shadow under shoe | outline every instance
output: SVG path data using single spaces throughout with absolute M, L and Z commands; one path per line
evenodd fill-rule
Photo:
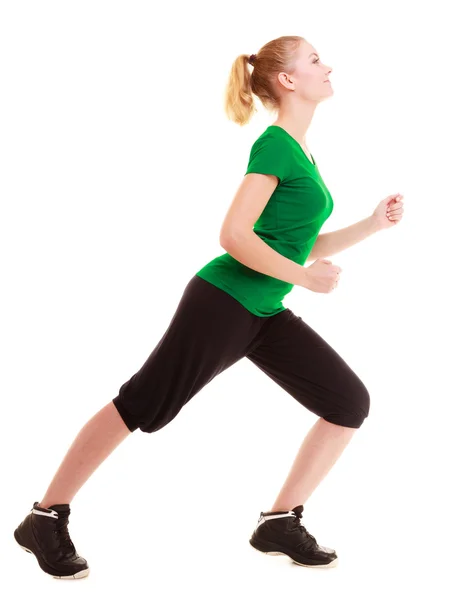
M 48 508 L 39 507 L 38 502 L 34 502 L 32 509 L 14 532 L 14 537 L 17 543 L 25 550 L 35 556 L 41 569 L 46 573 L 55 578 L 69 579 L 86 577 L 89 573 L 89 567 L 87 561 L 78 554 L 68 532 L 68 520 L 70 513 L 70 504 L 55 504 Z
M 300 522 L 304 507 L 300 505 L 289 511 L 261 512 L 257 525 L 249 541 L 254 548 L 262 552 L 272 555 L 284 554 L 291 558 L 297 564 L 309 567 L 337 567 L 338 560 L 336 552 L 332 549 L 319 545 L 315 539 Z

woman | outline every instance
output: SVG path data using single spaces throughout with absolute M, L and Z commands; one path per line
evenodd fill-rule
M 333 210 L 333 200 L 306 145 L 305 135 L 317 105 L 333 94 L 329 76 L 331 69 L 322 63 L 314 48 L 303 37 L 285 36 L 266 43 L 256 55 L 240 55 L 234 62 L 228 82 L 225 107 L 228 116 L 240 126 L 248 122 L 255 110 L 252 92 L 269 111 L 277 111 L 277 118 L 252 145 L 247 171 L 223 223 L 219 238 L 226 252 L 201 268 L 188 283 L 167 330 L 141 368 L 120 387 L 118 395 L 87 422 L 77 436 L 56 473 L 42 501 L 33 503 L 33 508 L 14 532 L 17 543 L 35 555 L 42 570 L 55 577 L 78 578 L 89 574 L 88 562 L 77 553 L 68 533 L 70 503 L 79 489 L 110 453 L 136 428 L 149 434 L 167 425 L 187 402 L 212 379 L 245 356 L 299 402 L 319 417 L 301 446 L 287 478 L 270 511 L 261 513 L 249 543 L 262 552 L 286 555 L 300 565 L 326 568 L 338 564 L 336 551 L 320 545 L 301 523 L 304 504 L 331 468 L 369 413 L 369 394 L 363 383 L 344 361 L 302 318 L 283 306 L 282 300 L 296 284 L 318 293 L 330 293 L 338 284 L 342 269 L 324 259 L 360 241 L 371 234 L 399 222 L 403 212 L 402 196 L 396 193 L 382 201 L 370 217 L 347 228 L 319 236 L 319 230 Z M 315 261 L 305 268 L 305 261 Z

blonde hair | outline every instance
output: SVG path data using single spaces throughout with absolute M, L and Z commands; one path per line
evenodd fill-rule
M 224 106 L 227 117 L 234 122 L 242 126 L 248 123 L 257 110 L 252 93 L 259 98 L 263 106 L 270 112 L 274 112 L 280 108 L 280 97 L 275 85 L 278 73 L 282 71 L 289 72 L 293 70 L 296 58 L 295 54 L 304 38 L 297 36 L 282 36 L 267 43 L 258 51 L 257 55 L 252 55 L 252 71 L 250 72 L 249 61 L 250 55 L 242 54 L 235 59 L 232 65 L 225 91 L 225 101 Z

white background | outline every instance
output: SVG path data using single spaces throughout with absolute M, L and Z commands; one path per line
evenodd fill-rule
M 448 544 L 448 314 L 449 122 L 448 71 L 450 54 L 444 2 L 375 2 L 170 2 L 24 2 L 2 1 L 0 15 L 1 283 L 2 484 L 1 525 L 2 586 L 14 585 L 8 597 L 60 598 L 97 598 L 99 593 L 162 599 L 252 597 L 376 598 L 430 592 L 441 599 L 449 589 L 444 577 Z M 344 269 L 336 292 L 321 295 L 297 286 L 284 301 L 335 348 L 365 383 L 371 394 L 371 413 L 333 468 L 305 505 L 303 523 L 321 544 L 337 549 L 340 563 L 336 570 L 308 569 L 255 551 L 248 542 L 260 512 L 270 510 L 306 433 L 317 419 L 246 359 L 217 377 L 183 408 L 175 420 L 154 435 L 133 432 L 96 471 L 71 503 L 70 531 L 78 552 L 90 562 L 91 574 L 86 580 L 64 582 L 50 578 L 14 542 L 13 530 L 45 492 L 66 451 L 85 422 L 117 395 L 120 385 L 138 370 L 164 333 L 188 281 L 198 269 L 225 250 L 219 245 L 220 226 L 245 172 L 251 144 L 274 119 L 258 102 L 258 113 L 246 128 L 226 120 L 222 97 L 233 60 L 240 54 L 256 53 L 263 44 L 281 35 L 303 35 L 332 69 L 334 95 L 318 106 L 306 139 L 336 205 L 322 232 L 339 229 L 369 216 L 384 197 L 399 192 L 404 195 L 404 220 L 330 259 Z

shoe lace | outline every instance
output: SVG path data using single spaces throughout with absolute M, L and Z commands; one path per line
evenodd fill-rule
M 59 540 L 59 544 L 60 550 L 63 550 L 66 556 L 72 556 L 75 552 L 75 546 L 71 540 L 70 535 L 68 529 L 68 516 L 60 513 L 55 527 L 54 533 L 55 537 Z
M 305 548 L 310 548 L 317 547 L 317 540 L 313 535 L 309 533 L 305 526 L 301 525 L 301 517 L 298 515 L 296 515 L 293 522 L 295 528 L 299 529 L 302 533 L 305 540 L 301 545 L 307 547 Z

